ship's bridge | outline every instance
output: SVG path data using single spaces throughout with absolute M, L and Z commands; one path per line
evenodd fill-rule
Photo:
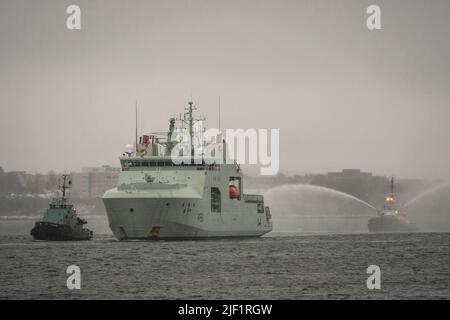
M 220 164 L 217 159 L 196 159 L 192 160 L 189 158 L 182 158 L 174 159 L 168 155 L 163 157 L 121 157 L 120 160 L 122 171 L 145 170 L 175 169 L 174 166 L 178 170 L 186 169 L 187 170 L 218 170 Z

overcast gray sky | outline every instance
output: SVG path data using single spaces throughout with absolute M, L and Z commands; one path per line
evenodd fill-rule
M 24 170 L 35 172 L 78 170 L 82 167 L 106 164 L 116 165 L 126 143 L 133 142 L 134 101 L 138 99 L 141 113 L 140 126 L 145 131 L 166 129 L 168 117 L 180 111 L 191 94 L 211 126 L 217 126 L 217 99 L 222 97 L 222 128 L 279 128 L 281 143 L 281 170 L 285 172 L 324 172 L 346 168 L 358 168 L 380 174 L 408 177 L 450 178 L 450 1 L 313 0 L 277 1 L 250 0 L 230 1 L 205 0 L 117 1 L 46 1 L 0 0 L 0 165 L 6 170 Z M 82 30 L 67 31 L 65 10 L 70 3 L 80 5 L 82 12 Z M 366 9 L 369 4 L 379 4 L 382 11 L 382 31 L 369 31 L 366 27 Z

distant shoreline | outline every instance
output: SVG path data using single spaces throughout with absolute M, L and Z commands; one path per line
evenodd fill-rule
M 8 216 L 9 217 L 19 216 L 28 217 L 35 217 L 33 216 L 41 217 L 44 213 L 48 206 L 50 199 L 41 198 L 21 197 L 14 198 L 8 197 L 0 197 L 0 217 Z M 72 199 L 73 202 L 78 213 L 82 216 L 87 216 L 91 214 L 107 216 L 101 199 L 94 199 Z

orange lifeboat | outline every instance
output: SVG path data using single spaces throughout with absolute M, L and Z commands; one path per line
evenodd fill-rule
M 234 185 L 230 185 L 229 188 L 229 195 L 230 199 L 239 199 L 240 197 L 240 191 L 238 187 Z

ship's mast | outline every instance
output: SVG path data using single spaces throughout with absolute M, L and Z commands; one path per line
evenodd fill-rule
M 220 133 L 221 130 L 221 98 L 219 95 L 218 104 L 218 127 Z
M 62 175 L 63 179 L 63 182 L 60 188 L 62 192 L 62 199 L 65 200 L 66 192 L 66 190 L 70 188 L 71 181 L 68 181 L 68 184 L 70 185 L 66 185 L 67 178 L 70 176 L 68 174 L 64 174 Z
M 167 144 L 166 155 L 171 155 L 174 143 L 172 140 L 173 139 L 173 135 L 175 128 L 175 121 L 176 121 L 175 117 L 173 117 L 169 119 L 169 131 L 167 137 Z
M 191 101 L 188 102 L 189 108 L 188 106 L 189 120 L 188 118 L 189 124 L 190 143 L 191 153 L 191 164 L 195 163 L 194 162 L 194 153 L 193 136 L 194 138 L 193 131 L 193 102 Z
M 206 119 L 204 118 L 194 118 L 194 110 L 196 110 L 196 106 L 195 106 L 193 101 L 189 101 L 187 108 L 185 105 L 183 115 L 180 113 L 180 117 L 176 119 L 172 118 L 169 121 L 170 125 L 169 128 L 169 133 L 172 138 L 172 134 L 170 132 L 175 130 L 174 125 L 175 121 L 179 121 L 181 124 L 181 129 L 189 134 L 190 138 L 189 146 L 190 150 L 191 164 L 194 164 L 195 151 L 194 140 L 195 138 L 194 125 Z M 203 148 L 203 140 L 201 140 L 202 146 Z M 201 134 L 204 132 L 198 132 Z
M 391 177 L 391 187 L 390 185 L 391 189 L 390 192 L 392 199 L 394 196 L 394 177 Z
M 136 99 L 135 108 L 135 156 L 137 156 L 138 150 L 138 143 L 137 145 L 138 139 L 138 122 L 137 105 L 137 101 Z

